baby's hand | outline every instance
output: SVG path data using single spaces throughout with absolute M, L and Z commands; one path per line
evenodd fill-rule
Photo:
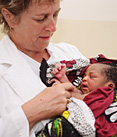
M 55 67 L 52 72 L 54 76 L 60 80 L 62 80 L 60 79 L 66 75 L 66 73 L 65 75 L 66 71 L 66 65 L 64 64 L 56 64 Z

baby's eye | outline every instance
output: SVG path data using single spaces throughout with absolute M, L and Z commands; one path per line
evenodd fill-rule
M 83 79 L 86 75 L 85 73 L 83 76 Z
M 96 78 L 96 76 L 94 75 L 90 75 L 90 78 Z

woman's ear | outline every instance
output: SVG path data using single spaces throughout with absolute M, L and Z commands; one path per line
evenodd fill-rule
M 110 82 L 107 82 L 105 86 L 107 86 L 111 88 L 112 89 L 116 88 L 115 87 L 115 85 L 112 81 L 108 81 Z
M 10 28 L 13 28 L 13 23 L 14 25 L 13 21 L 15 16 L 8 10 L 6 8 L 2 8 L 2 10 L 1 11 L 4 17 Z

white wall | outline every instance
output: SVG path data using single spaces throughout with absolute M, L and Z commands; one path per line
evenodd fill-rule
M 101 53 L 110 58 L 117 58 L 117 8 L 117 0 L 63 0 L 61 3 L 61 9 L 57 26 L 58 29 L 52 38 L 51 41 L 56 43 L 61 42 L 65 42 L 70 43 L 77 46 L 84 55 L 88 57 L 92 57 L 96 56 Z M 0 33 L 0 38 L 4 35 Z
M 98 55 L 96 54 L 103 54 L 107 57 L 112 58 L 117 58 L 117 8 L 117 0 L 63 0 L 61 3 L 61 9 L 58 22 L 57 27 L 58 28 L 54 36 L 51 41 L 56 43 L 61 42 L 65 42 L 73 44 L 77 46 L 84 55 L 88 57 L 93 57 Z
M 106 21 L 117 21 L 117 0 L 64 0 L 61 2 L 61 6 L 62 10 L 59 17 L 61 18 L 59 19 L 64 19 L 81 20 L 89 20 Z

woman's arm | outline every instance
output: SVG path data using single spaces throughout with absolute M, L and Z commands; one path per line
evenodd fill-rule
M 22 108 L 28 120 L 30 129 L 39 121 L 50 118 L 54 116 L 62 114 L 63 111 L 66 110 L 66 106 L 68 101 L 67 99 L 71 97 L 70 90 L 71 92 L 73 91 L 75 87 L 70 83 L 62 83 L 64 84 L 59 84 L 52 87 L 49 87 L 44 90 L 39 94 L 29 101 L 23 105 L 22 104 Z
M 3 113 L 1 109 L 0 112 L 1 113 L 0 116 L 0 137 L 9 137 L 7 136 L 12 137 L 16 136 L 19 137 L 29 137 L 29 124 L 27 119 L 21 107 L 19 107 L 17 108 L 11 112 L 5 115 L 3 115 L 1 114 Z

